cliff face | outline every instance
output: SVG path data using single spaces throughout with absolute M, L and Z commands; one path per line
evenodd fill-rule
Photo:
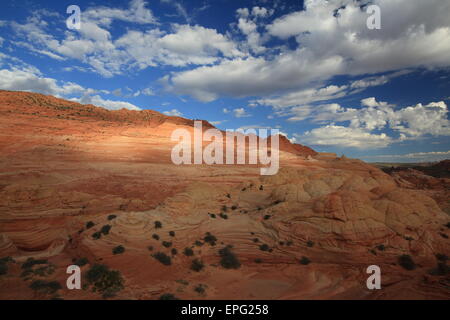
M 84 275 L 96 262 L 121 272 L 126 287 L 117 294 L 118 298 L 157 299 L 162 293 L 172 293 L 184 299 L 316 299 L 331 298 L 354 299 L 449 298 L 447 275 L 435 271 L 439 258 L 450 255 L 448 217 L 428 192 L 398 177 L 393 177 L 359 160 L 320 157 L 314 150 L 281 139 L 281 171 L 275 176 L 261 177 L 256 166 L 175 166 L 170 162 L 171 134 L 177 127 L 192 130 L 193 121 L 164 115 L 153 111 L 110 111 L 37 94 L 0 91 L 0 257 L 11 256 L 16 262 L 8 262 L 8 272 L 0 277 L 0 299 L 36 299 L 53 297 L 30 289 L 33 280 L 58 281 L 63 287 L 57 294 L 67 299 L 99 299 L 99 295 L 88 290 L 65 290 L 66 268 L 75 260 L 86 257 L 90 263 L 82 267 Z M 23 276 L 22 264 L 30 257 L 44 259 L 55 269 L 50 275 L 36 272 Z M 366 286 L 368 265 L 379 265 L 382 272 L 382 291 L 369 291 Z M 219 250 L 229 245 L 240 263 L 239 269 L 227 269 L 222 266 Z M 150 255 L 159 252 L 171 257 L 171 264 L 166 266 Z M 202 260 L 204 267 L 199 273 L 190 269 L 194 259 Z M 413 271 L 405 264 L 402 255 L 409 255 L 414 265 Z M 121 254 L 113 254 L 113 249 L 121 244 L 126 250 Z M 205 285 L 205 294 L 193 290 L 200 284 Z M 183 254 L 184 248 L 193 248 L 193 256 Z M 108 232 L 101 233 L 103 226 L 111 226 Z M 155 221 L 161 221 L 162 228 L 155 227 Z M 213 127 L 204 121 L 204 128 Z

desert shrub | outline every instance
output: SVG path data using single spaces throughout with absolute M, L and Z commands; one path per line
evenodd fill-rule
M 78 265 L 80 267 L 87 265 L 89 262 L 87 258 L 78 258 L 80 259 L 75 259 L 74 261 L 74 265 Z
M 164 241 L 163 240 L 162 244 L 164 247 L 169 248 L 172 246 L 172 242 Z
M 269 220 L 271 217 L 271 215 L 266 215 L 262 218 L 265 220 Z
M 450 222 L 448 222 L 445 226 L 450 229 Z
M 404 269 L 408 270 L 412 270 L 416 269 L 416 265 L 410 255 L 401 255 L 398 260 L 399 263 Z
M 222 211 L 227 212 L 228 211 L 228 207 L 225 205 L 222 206 Z
M 210 244 L 211 246 L 215 246 L 216 244 L 217 238 L 215 236 L 208 232 L 203 239 L 205 242 L 206 243 Z
M 36 280 L 31 283 L 30 287 L 31 289 L 40 293 L 47 294 L 51 294 L 55 293 L 62 288 L 59 282 L 55 281 Z
M 231 195 L 229 193 L 225 196 L 228 198 L 231 198 Z
M 176 248 L 172 248 L 171 252 L 173 256 L 174 255 L 177 255 L 178 253 L 177 249 Z
M 448 235 L 447 235 L 444 233 L 440 233 L 440 236 L 445 239 L 448 239 L 449 238 Z
M 174 295 L 170 293 L 166 293 L 162 295 L 161 295 L 159 299 L 160 300 L 181 300 L 178 298 Z
M 125 248 L 121 245 L 118 246 L 114 248 L 113 247 L 112 253 L 115 255 L 121 254 L 125 252 Z
M 287 247 L 288 246 L 292 246 L 293 245 L 293 241 L 290 240 L 286 242 Z
M 221 249 L 219 250 L 219 254 L 221 257 L 220 263 L 224 268 L 229 269 L 238 269 L 241 265 L 241 264 L 236 256 L 231 250 L 230 246 L 228 246 Z
M 158 240 L 160 239 L 159 235 L 155 234 L 153 234 L 152 237 L 153 239 Z
M 92 238 L 96 240 L 100 239 L 102 235 L 102 233 L 100 232 L 94 232 L 96 233 L 92 234 Z
M 193 260 L 191 266 L 191 270 L 198 272 L 200 272 L 204 267 L 204 265 L 202 261 L 198 259 L 194 259 L 196 260 Z
M 223 213 L 220 213 L 219 216 L 223 219 L 227 220 L 228 219 L 228 215 Z
M 151 251 L 155 250 L 154 249 L 154 247 L 152 246 L 148 246 L 148 250 Z
M 5 257 L 0 259 L 0 275 L 4 275 L 8 273 L 9 268 L 7 264 L 10 262 L 13 262 L 13 259 L 10 257 Z
M 233 210 L 233 211 L 237 209 L 239 207 L 236 205 L 232 205 L 231 209 Z
M 268 245 L 267 244 L 263 244 L 259 246 L 259 249 L 262 251 L 269 251 L 270 249 Z
M 444 276 L 450 273 L 450 268 L 446 263 L 440 262 L 439 262 L 435 268 L 429 271 L 430 276 L 431 275 L 438 276 Z
M 259 239 L 258 238 L 254 238 L 253 241 L 254 243 L 258 243 L 259 241 Z
M 190 248 L 185 248 L 183 253 L 184 253 L 185 256 L 193 256 L 194 254 L 193 250 Z
M 197 239 L 194 243 L 195 246 L 199 247 L 203 246 L 204 243 L 198 240 Z
M 47 276 L 48 276 L 54 273 L 55 269 L 56 269 L 54 265 L 51 264 L 37 268 L 34 270 L 33 271 L 34 274 L 42 277 Z
M 118 217 L 115 215 L 109 215 L 108 218 L 109 221 L 116 219 Z
M 101 228 L 100 232 L 104 235 L 108 235 L 111 229 L 111 226 L 109 225 L 105 225 Z
M 107 298 L 115 296 L 118 292 L 124 288 L 124 281 L 119 271 L 114 270 L 110 270 L 108 266 L 96 264 L 90 268 L 86 274 L 86 279 L 89 285 L 92 286 L 92 291 L 102 294 L 103 298 Z
M 303 256 L 300 260 L 300 264 L 305 265 L 307 265 L 311 263 L 310 259 L 306 257 Z
M 153 256 L 153 257 L 164 265 L 168 266 L 171 265 L 171 257 L 167 255 L 166 254 L 161 252 L 158 252 L 151 256 Z
M 214 219 L 216 218 L 216 215 L 211 213 L 209 213 L 209 216 Z
M 378 245 L 376 248 L 380 251 L 385 251 L 386 248 L 385 245 L 381 244 L 382 245 Z
M 175 237 L 175 232 L 174 231 L 170 231 L 169 234 L 171 237 Z
M 86 229 L 90 229 L 90 228 L 94 227 L 95 224 L 91 221 L 90 221 L 86 223 Z
M 194 289 L 194 291 L 202 295 L 205 294 L 205 287 L 201 284 L 197 285 Z
M 257 258 L 253 261 L 258 264 L 262 263 L 262 259 L 258 258 Z
M 0 264 L 0 275 L 4 275 L 7 274 L 9 269 L 7 265 L 5 264 Z
M 447 255 L 438 253 L 437 255 L 436 253 L 436 258 L 438 261 L 445 262 L 449 260 L 447 259 L 449 259 Z
M 155 221 L 154 225 L 155 229 L 159 229 L 162 228 L 162 223 L 159 221 Z
M 34 267 L 32 266 L 43 264 L 48 264 L 48 260 L 46 259 L 35 259 L 31 257 L 30 257 L 22 264 L 21 268 L 24 269 L 30 269 Z
M 306 244 L 308 248 L 309 246 L 310 248 L 314 246 L 315 243 L 313 241 L 309 240 L 308 240 Z

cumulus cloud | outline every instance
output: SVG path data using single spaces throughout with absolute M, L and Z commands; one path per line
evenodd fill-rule
M 99 95 L 95 95 L 91 96 L 90 94 L 86 94 L 79 98 L 75 98 L 69 99 L 83 104 L 91 104 L 97 106 L 103 107 L 110 110 L 119 110 L 123 109 L 136 110 L 136 111 L 141 110 L 140 108 L 130 103 L 123 101 L 118 101 L 105 99 L 103 98 Z
M 329 125 L 324 127 L 316 128 L 301 135 L 295 134 L 294 136 L 301 141 L 308 144 L 322 146 L 328 146 L 351 147 L 364 149 L 386 147 L 394 141 L 384 133 L 378 134 L 370 133 L 363 129 L 332 125 Z
M 184 115 L 179 111 L 176 109 L 171 109 L 173 110 L 163 112 L 163 114 L 167 115 L 168 116 L 175 116 L 180 117 Z
M 236 118 L 241 118 L 248 117 L 252 116 L 243 108 L 237 108 L 233 110 L 233 113 Z
M 170 80 L 174 91 L 183 94 L 189 94 L 202 101 L 210 101 L 222 96 L 245 97 L 257 95 L 261 96 L 306 89 L 314 82 L 318 83 L 340 75 L 356 76 L 370 74 L 375 74 L 412 68 L 450 67 L 450 18 L 447 13 L 450 9 L 450 1 L 431 0 L 426 2 L 419 0 L 375 0 L 371 2 L 380 6 L 382 13 L 382 30 L 369 30 L 366 26 L 367 15 L 360 2 L 348 0 L 315 0 L 305 2 L 304 10 L 291 13 L 275 20 L 267 26 L 267 35 L 285 42 L 290 38 L 297 40 L 297 47 L 291 50 L 287 47 L 275 48 L 267 55 L 242 59 L 224 60 L 215 65 L 182 72 L 173 75 Z M 250 14 L 248 9 L 239 11 L 240 27 L 244 33 L 250 34 L 255 31 L 254 22 L 249 19 Z M 357 90 L 368 86 L 383 84 L 387 79 L 380 78 L 367 82 L 356 82 L 352 89 Z
M 316 106 L 309 106 L 295 107 L 286 112 L 279 112 L 280 116 L 290 116 L 287 121 L 302 121 L 308 119 L 313 122 L 330 124 L 323 127 L 311 130 L 304 135 L 305 141 L 317 145 L 325 145 L 359 147 L 363 147 L 366 139 L 366 145 L 372 147 L 386 146 L 399 141 L 412 140 L 429 136 L 450 136 L 450 122 L 448 118 L 448 108 L 444 101 L 430 103 L 426 105 L 421 104 L 400 108 L 385 102 L 379 102 L 374 97 L 361 100 L 361 108 L 345 108 L 336 103 Z M 376 133 L 385 130 L 389 130 L 395 133 L 398 137 L 390 137 L 384 134 Z M 346 123 L 348 126 L 338 126 L 334 123 Z M 351 139 L 353 133 L 356 141 L 352 142 L 345 138 Z
M 91 7 L 83 12 L 83 19 L 80 30 L 76 32 L 67 31 L 59 34 L 36 12 L 23 24 L 15 22 L 10 23 L 13 31 L 27 41 L 16 42 L 17 45 L 27 46 L 29 50 L 57 59 L 75 59 L 87 64 L 98 73 L 105 77 L 109 77 L 126 72 L 131 69 L 143 69 L 163 65 L 182 67 L 188 65 L 205 65 L 214 63 L 224 57 L 229 58 L 243 55 L 230 39 L 214 30 L 200 26 L 180 25 L 174 25 L 170 32 L 161 30 L 156 19 L 143 0 L 132 0 L 128 9 L 121 9 L 102 7 Z M 144 31 L 128 28 L 126 33 L 114 38 L 110 31 L 114 21 L 124 21 L 130 23 L 151 26 Z

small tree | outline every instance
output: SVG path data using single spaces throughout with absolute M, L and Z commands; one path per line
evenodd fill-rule
M 191 268 L 193 271 L 200 272 L 204 267 L 204 265 L 202 261 L 198 259 L 196 259 L 192 261 Z
M 121 254 L 125 252 L 125 248 L 121 245 L 118 246 L 114 248 L 113 247 L 112 253 L 115 255 Z

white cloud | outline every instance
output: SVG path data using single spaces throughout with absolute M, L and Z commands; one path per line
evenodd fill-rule
M 450 17 L 447 13 L 450 9 L 450 1 L 432 0 L 425 2 L 421 0 L 374 0 L 373 3 L 380 6 L 383 14 L 381 30 L 369 30 L 366 26 L 367 14 L 360 6 L 360 2 L 349 0 L 315 0 L 305 2 L 305 10 L 292 13 L 277 19 L 267 26 L 268 34 L 283 41 L 293 36 L 297 42 L 297 48 L 279 47 L 272 48 L 267 55 L 255 57 L 250 56 L 246 59 L 223 60 L 220 64 L 177 73 L 170 78 L 174 92 L 190 95 L 202 101 L 210 101 L 222 96 L 244 97 L 253 96 L 268 96 L 276 94 L 308 89 L 313 84 L 328 80 L 338 75 L 354 76 L 375 74 L 412 68 L 438 68 L 450 66 Z M 238 12 L 239 18 L 239 28 L 247 35 L 256 32 L 256 26 L 248 10 L 242 9 Z M 368 86 L 379 85 L 388 80 L 382 78 L 356 82 L 351 89 L 358 90 Z
M 317 123 L 330 123 L 327 125 L 307 132 L 304 136 L 305 141 L 317 145 L 325 145 L 359 147 L 363 147 L 364 143 L 369 147 L 386 146 L 395 142 L 418 139 L 430 136 L 436 137 L 441 136 L 450 136 L 450 122 L 448 118 L 448 108 L 444 101 L 430 103 L 426 105 L 421 104 L 400 108 L 385 102 L 379 102 L 374 97 L 361 100 L 361 108 L 345 108 L 336 103 L 314 106 L 310 105 L 295 107 L 288 110 L 278 112 L 278 116 L 289 116 L 288 121 L 302 121 L 307 119 Z M 398 137 L 396 138 L 376 133 L 383 130 L 389 130 L 395 133 Z M 334 123 L 347 123 L 349 126 L 339 126 Z M 355 141 L 351 143 L 352 135 Z
M 247 113 L 247 111 L 243 108 L 237 108 L 233 110 L 234 116 L 237 118 L 250 117 L 251 115 Z
M 167 115 L 168 116 L 175 116 L 180 117 L 184 115 L 179 111 L 176 109 L 171 109 L 173 110 L 163 112 L 163 114 Z
M 393 142 L 392 138 L 383 133 L 381 134 L 374 134 L 360 128 L 355 128 L 332 125 L 328 125 L 328 126 L 317 128 L 307 132 L 302 135 L 295 134 L 294 136 L 303 143 L 322 146 L 328 146 L 351 147 L 363 149 L 386 147 Z
M 97 106 L 103 107 L 110 110 L 118 110 L 122 109 L 137 110 L 135 111 L 141 110 L 140 108 L 130 103 L 123 101 L 116 101 L 112 100 L 104 99 L 99 95 L 90 96 L 89 94 L 85 94 L 82 98 L 73 98 L 70 100 L 75 101 L 84 104 L 91 104 Z

